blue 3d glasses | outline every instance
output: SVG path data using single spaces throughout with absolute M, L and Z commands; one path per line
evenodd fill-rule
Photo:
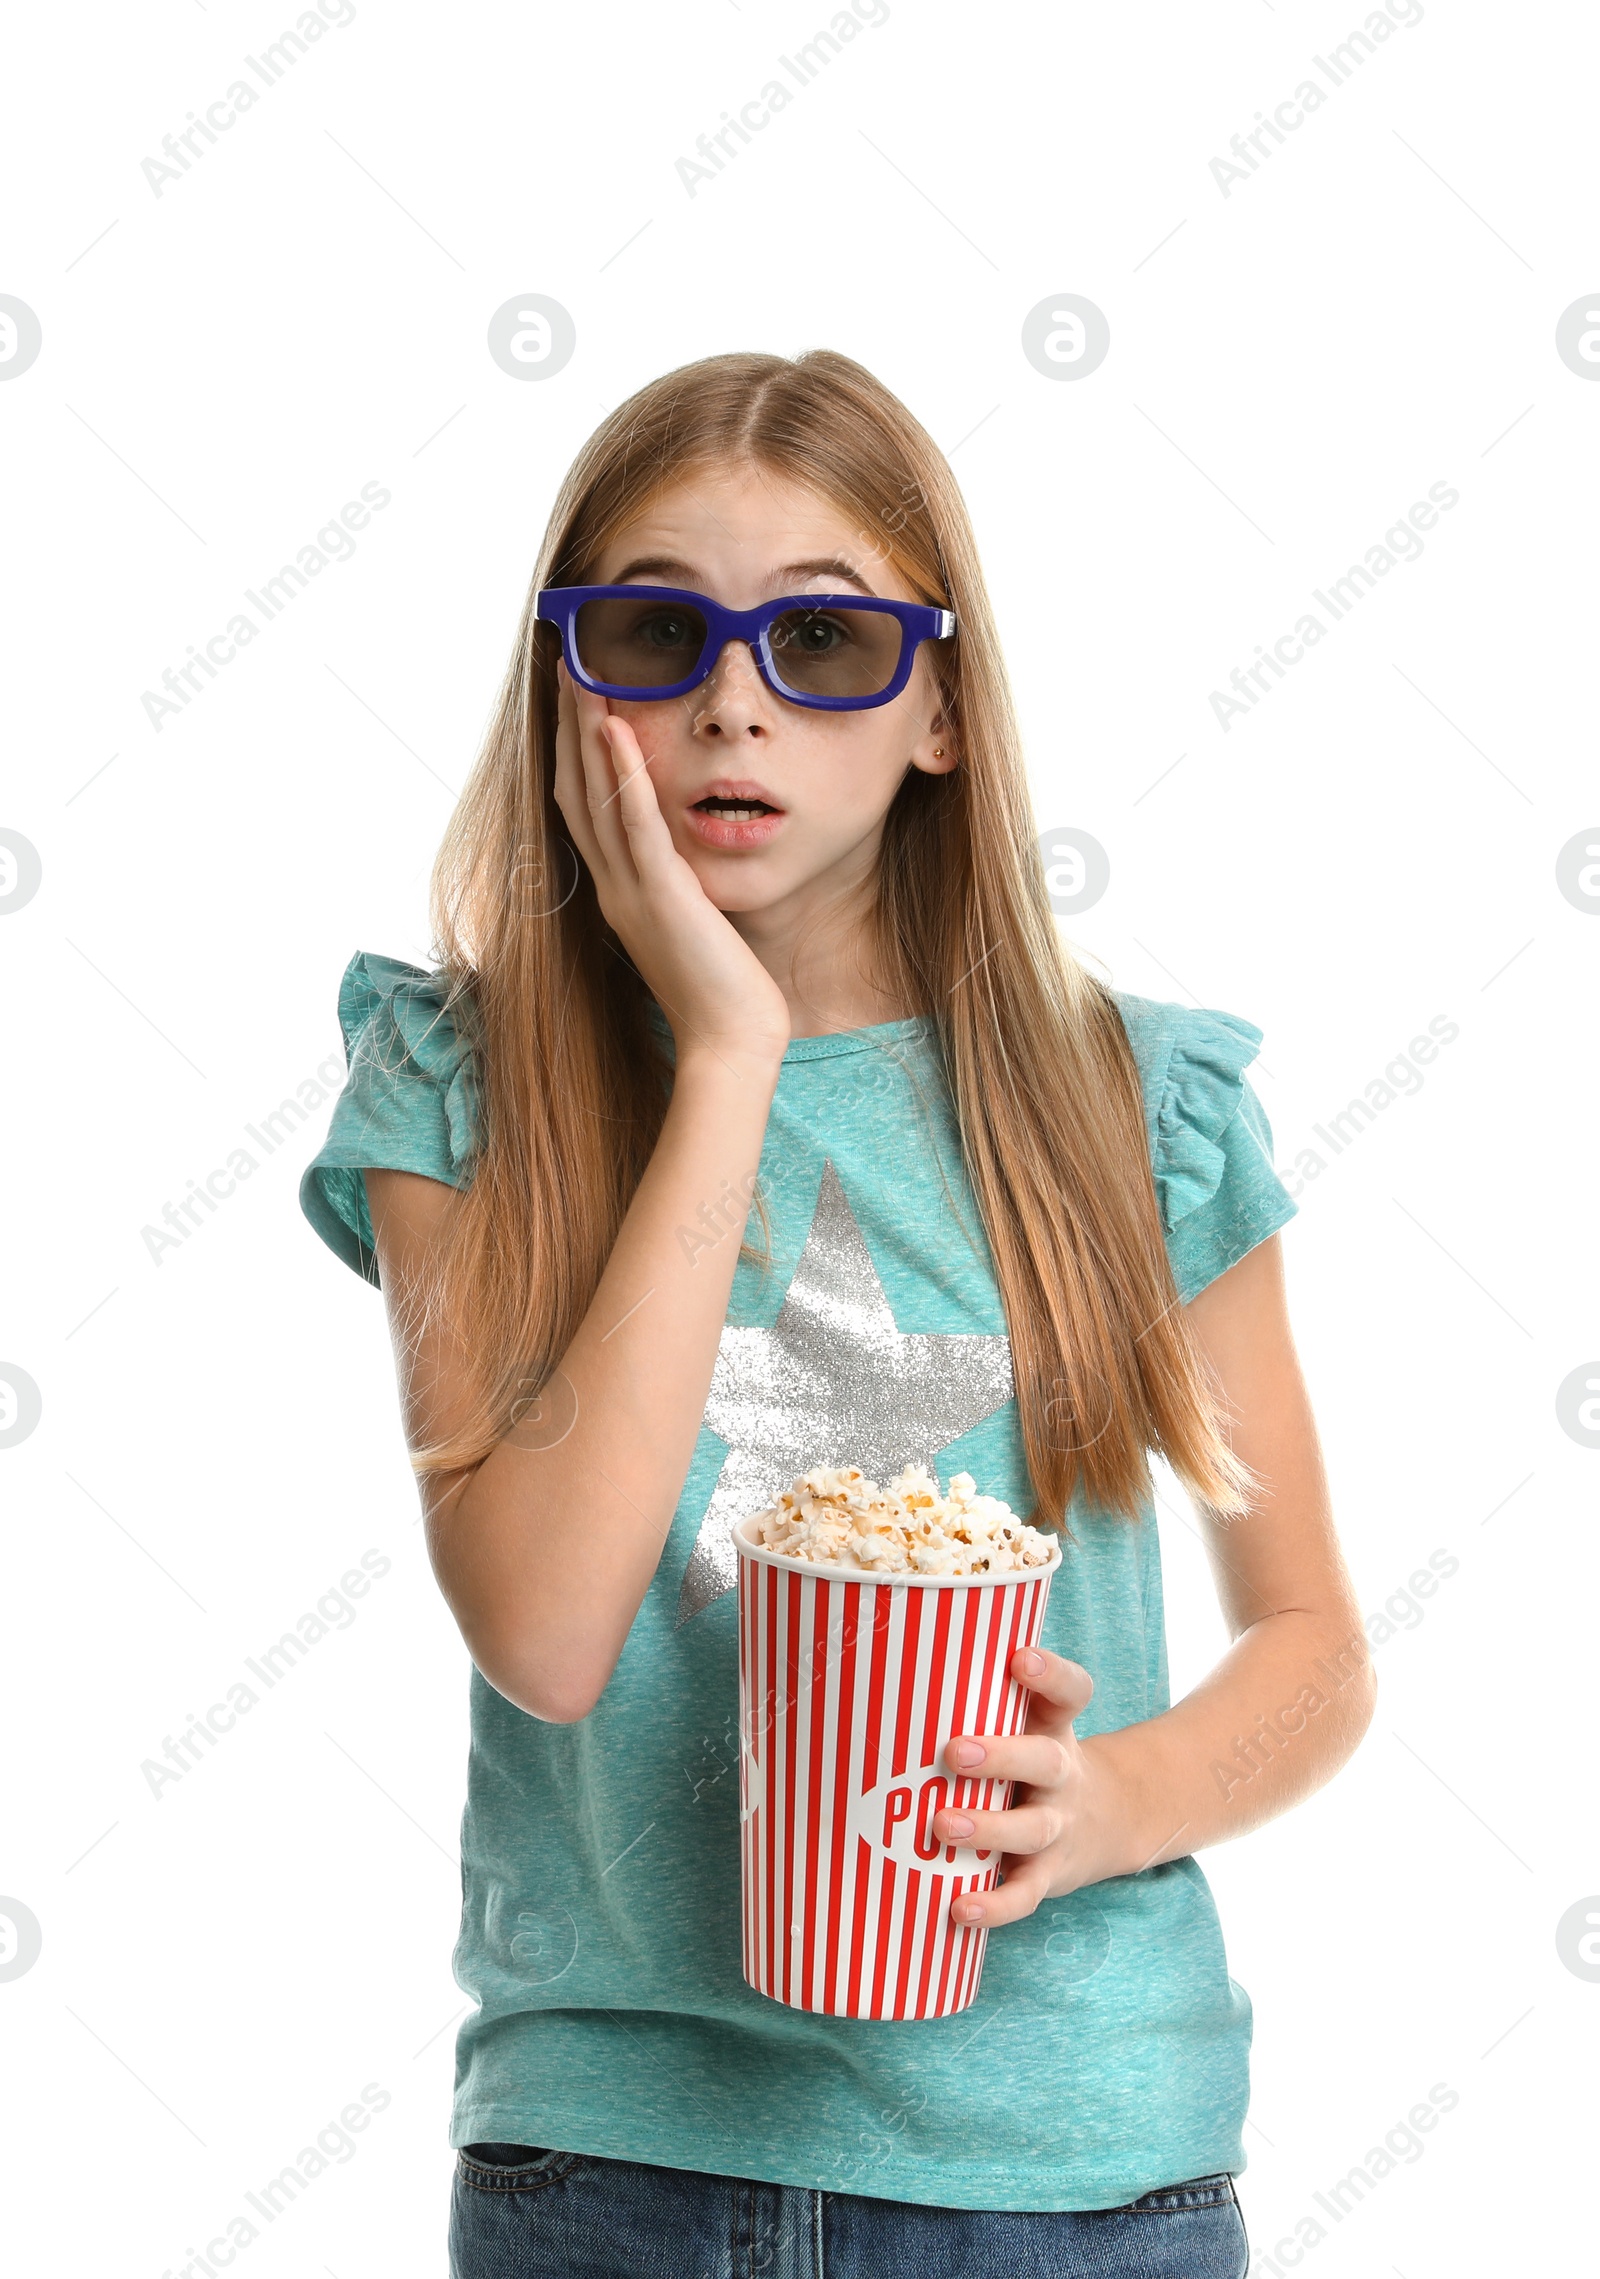
M 885 704 L 905 689 L 921 641 L 947 639 L 957 630 L 954 612 L 938 607 L 850 594 L 787 595 L 742 612 L 728 609 L 701 593 L 652 585 L 548 587 L 537 594 L 536 616 L 557 626 L 568 671 L 576 683 L 602 696 L 643 701 L 671 699 L 689 694 L 709 677 L 724 646 L 734 641 L 748 643 L 766 685 L 788 702 L 823 710 L 854 710 Z

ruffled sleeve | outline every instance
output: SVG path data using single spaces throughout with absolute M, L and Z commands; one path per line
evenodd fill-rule
M 1155 1185 L 1172 1268 L 1181 1301 L 1187 1303 L 1299 1211 L 1273 1165 L 1273 1142 L 1268 1117 L 1243 1072 L 1256 1057 L 1264 1034 L 1254 1023 L 1230 1013 L 1118 996 L 1141 1073 Z
M 339 1257 L 371 1283 L 379 1282 L 363 1171 L 371 1167 L 414 1171 L 458 1188 L 470 1183 L 478 1111 L 470 1057 L 446 1008 L 443 978 L 399 960 L 358 952 L 342 976 L 338 1008 L 348 1067 L 347 1082 L 336 1103 L 326 1141 L 301 1178 L 299 1194 L 304 1215 Z

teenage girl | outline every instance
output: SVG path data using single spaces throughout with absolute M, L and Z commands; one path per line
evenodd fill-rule
M 302 1195 L 316 1230 L 385 1295 L 433 1567 L 474 1663 L 457 1979 L 478 2005 L 458 2033 L 450 2251 L 454 2279 L 942 2275 L 1241 2279 L 1249 2253 L 1237 2201 L 1251 2020 L 1196 1853 L 1283 1812 L 1334 1774 L 1370 1720 L 1374 1685 L 1287 1317 L 1278 1230 L 1293 1214 L 1246 1071 L 1262 1033 L 1245 1018 L 1117 992 L 1086 970 L 1053 923 L 1001 654 L 963 501 L 938 447 L 885 387 L 843 355 L 719 355 L 664 375 L 616 409 L 582 450 L 556 501 L 498 710 L 434 873 L 435 970 L 358 954 L 339 994 L 350 1076 Z M 945 1759 L 1018 1784 L 1010 1811 L 936 1816 L 933 1834 L 1002 1852 L 1003 1881 L 954 1912 L 992 1927 L 978 2002 L 945 2021 L 849 2020 L 785 2007 L 742 1979 L 736 1597 L 729 1527 L 814 1463 L 859 1463 L 881 1481 L 916 1459 L 1064 1532 L 1042 1643 L 1011 1666 L 1030 1694 L 1026 1732 Z M 1170 1707 L 1150 1451 L 1193 1496 L 1233 1645 L 1203 1683 Z M 902 1401 L 909 1341 L 938 1362 Z

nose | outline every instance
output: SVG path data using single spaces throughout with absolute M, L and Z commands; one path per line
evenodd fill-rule
M 694 732 L 721 737 L 759 736 L 768 732 L 768 698 L 749 643 L 732 639 L 721 649 L 707 681 L 691 696 Z

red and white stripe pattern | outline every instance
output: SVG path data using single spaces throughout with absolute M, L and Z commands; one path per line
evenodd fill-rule
M 1015 1734 L 1024 1726 L 1028 1696 L 1008 1673 L 1015 1650 L 1038 1642 L 1054 1567 L 999 1582 L 849 1581 L 813 1564 L 753 1553 L 737 1531 L 740 1657 L 743 1973 L 752 1987 L 793 2007 L 838 2016 L 894 2020 L 946 2017 L 969 2006 L 979 1989 L 988 1931 L 955 1924 L 949 1908 L 958 1892 L 993 1888 L 1000 1856 L 937 1841 L 928 1824 L 944 1805 L 1007 1809 L 1013 1783 L 955 1777 L 943 1765 L 944 1744 L 956 1734 Z

